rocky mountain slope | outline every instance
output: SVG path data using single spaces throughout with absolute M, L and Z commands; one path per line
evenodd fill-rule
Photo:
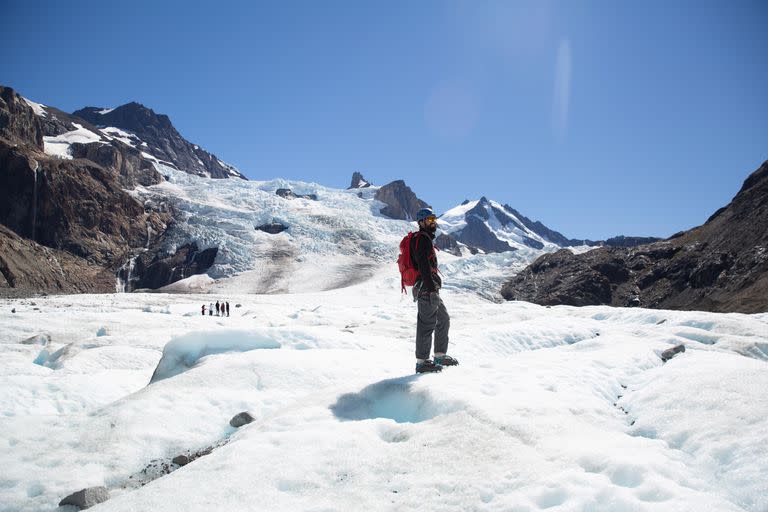
M 107 291 L 115 291 L 115 279 L 113 273 L 104 267 L 65 251 L 50 248 L 21 237 L 7 227 L 0 225 L 0 295 L 22 297 L 41 292 L 60 293 L 90 293 Z
M 509 300 L 521 300 L 548 305 L 564 304 L 580 306 L 601 304 L 676 309 L 696 309 L 709 311 L 750 313 L 768 311 L 768 161 L 746 179 L 741 189 L 730 203 L 716 212 L 701 226 L 675 235 L 669 239 L 633 248 L 605 247 L 577 255 L 567 250 L 541 256 L 526 269 L 510 279 L 502 288 L 502 295 Z
M 377 212 L 391 219 L 402 220 L 414 220 L 419 209 L 431 206 L 429 204 L 417 197 L 411 188 L 407 186 L 404 180 L 396 180 L 382 186 L 376 186 L 370 181 L 365 179 L 360 172 L 354 172 L 348 190 L 359 190 L 358 197 L 370 197 L 386 205 Z
M 88 107 L 76 111 L 71 115 L 85 120 L 101 129 L 116 136 L 122 136 L 126 143 L 135 147 L 167 164 L 188 173 L 215 178 L 227 178 L 234 177 L 246 179 L 244 175 L 232 166 L 223 162 L 217 157 L 182 137 L 166 115 L 159 114 L 139 103 L 133 102 L 111 109 Z
M 166 258 L 178 268 L 177 273 L 183 275 L 201 271 L 201 262 L 208 262 L 209 258 L 193 259 L 179 266 L 178 257 L 162 253 L 161 248 L 167 231 L 175 222 L 173 206 L 162 201 L 147 203 L 139 200 L 132 191 L 138 186 L 153 186 L 165 180 L 155 167 L 161 159 L 147 152 L 155 150 L 135 135 L 113 127 L 98 127 L 77 116 L 27 100 L 10 88 L 0 86 L 0 224 L 7 228 L 0 231 L 0 244 L 7 250 L 0 254 L 0 293 L 13 295 L 34 293 L 83 291 L 98 292 L 116 291 L 115 278 L 137 253 L 151 254 Z M 242 177 L 235 171 L 221 166 L 227 177 Z M 51 257 L 57 261 L 55 274 L 48 272 Z M 183 167 L 182 161 L 171 161 L 166 164 L 176 168 Z M 155 257 L 153 261 L 155 270 L 163 265 Z
M 429 206 L 426 202 L 418 198 L 414 192 L 407 186 L 403 180 L 397 180 L 379 188 L 373 198 L 386 204 L 387 205 L 379 212 L 392 219 L 407 220 L 415 219 L 417 211 Z
M 364 176 L 359 172 L 354 172 L 352 177 L 350 186 L 347 188 L 350 189 L 367 188 L 373 186 L 373 184 L 365 180 Z

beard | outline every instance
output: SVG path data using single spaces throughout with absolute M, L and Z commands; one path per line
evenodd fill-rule
M 434 237 L 435 234 L 437 229 L 437 225 L 435 224 L 431 224 L 433 225 L 429 225 L 425 226 L 425 231 L 427 231 L 430 235 Z

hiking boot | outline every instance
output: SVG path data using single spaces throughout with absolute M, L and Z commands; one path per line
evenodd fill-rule
M 434 359 L 435 364 L 443 366 L 454 366 L 459 364 L 458 360 L 448 355 L 443 355 L 441 356 L 436 356 Z
M 433 373 L 442 371 L 442 366 L 434 363 L 430 360 L 425 360 L 424 362 L 416 364 L 416 373 Z

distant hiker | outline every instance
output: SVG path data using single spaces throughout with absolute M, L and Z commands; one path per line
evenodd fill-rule
M 201 314 L 204 316 L 205 315 L 206 307 L 204 304 L 202 305 Z
M 229 317 L 230 315 L 230 307 L 229 302 L 224 303 L 227 305 L 225 306 L 226 312 L 226 316 Z
M 209 303 L 209 316 L 212 316 L 213 314 L 213 303 Z
M 220 305 L 218 299 L 215 305 L 216 311 L 216 315 L 219 316 L 220 314 Z
M 438 272 L 438 265 L 433 242 L 437 227 L 437 219 L 432 210 L 428 208 L 423 208 L 417 212 L 416 218 L 420 231 L 409 235 L 408 246 L 410 261 L 418 272 L 412 292 L 414 301 L 418 306 L 416 334 L 416 373 L 440 372 L 443 366 L 457 365 L 458 361 L 447 354 L 449 338 L 450 317 L 439 294 L 442 282 Z M 429 359 L 434 332 L 434 360 Z

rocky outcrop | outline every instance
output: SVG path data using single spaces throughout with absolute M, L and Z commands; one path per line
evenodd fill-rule
M 352 177 L 351 184 L 348 188 L 349 189 L 367 188 L 372 186 L 372 183 L 365 179 L 360 172 L 354 172 Z
M 679 353 L 684 353 L 686 350 L 685 345 L 681 344 L 671 348 L 663 351 L 660 356 L 661 359 L 664 363 L 675 357 Z
M 64 160 L 51 158 L 23 147 L 12 147 L 0 139 L 0 222 L 22 236 L 48 247 L 62 250 L 109 268 L 131 247 L 146 247 L 149 232 L 162 233 L 168 220 L 167 215 L 145 211 L 144 205 L 123 190 L 115 172 L 104 168 L 89 160 Z
M 102 486 L 85 488 L 66 497 L 60 501 L 59 506 L 64 506 L 69 505 L 77 507 L 80 509 L 86 509 L 108 500 L 110 496 L 107 488 Z
M 193 242 L 180 247 L 172 254 L 145 252 L 128 261 L 118 272 L 118 276 L 124 285 L 124 291 L 129 292 L 138 289 L 157 289 L 190 276 L 205 273 L 213 264 L 218 251 L 217 247 L 200 250 L 197 244 Z
M 270 234 L 277 234 L 284 231 L 288 229 L 288 226 L 276 222 L 272 222 L 274 223 L 269 223 L 261 225 L 255 227 L 256 230 L 260 230 Z
M 105 168 L 117 170 L 118 180 L 122 188 L 133 189 L 138 185 L 149 186 L 161 183 L 163 179 L 150 160 L 142 157 L 140 151 L 118 141 L 112 141 L 108 144 L 82 144 L 76 143 L 71 145 L 71 151 L 74 158 L 80 158 L 90 160 Z
M 29 145 L 39 150 L 43 150 L 43 127 L 37 115 L 29 104 L 11 88 L 0 86 L 0 136 L 12 144 Z
M 191 174 L 216 178 L 229 178 L 234 177 L 246 179 L 237 169 L 221 161 L 217 157 L 183 138 L 172 124 L 168 116 L 156 113 L 152 110 L 136 102 L 132 102 L 113 109 L 105 109 L 93 107 L 86 107 L 71 114 L 100 127 L 115 127 L 136 135 L 147 146 L 142 146 L 142 150 L 163 161 L 167 162 L 181 170 Z
M 566 304 L 578 306 L 604 304 L 619 306 L 637 305 L 654 308 L 754 313 L 768 310 L 768 161 L 746 179 L 742 188 L 729 205 L 719 210 L 702 226 L 675 235 L 670 239 L 632 248 L 604 247 L 576 255 L 567 250 L 542 256 L 504 285 L 501 292 L 507 300 L 523 300 L 547 305 Z
M 280 188 L 276 190 L 276 195 L 277 195 L 286 199 L 292 199 L 301 198 L 308 199 L 316 201 L 318 199 L 316 194 L 298 194 L 294 193 L 291 189 L 284 188 Z
M 104 267 L 75 256 L 67 252 L 49 248 L 23 238 L 4 226 L 0 225 L 0 296 L 11 297 L 23 297 L 43 293 L 89 293 L 115 291 L 115 278 L 113 273 Z
M 34 116 L 33 124 L 41 126 L 42 136 L 53 137 L 84 127 L 95 135 L 100 141 L 86 144 L 80 143 L 73 143 L 70 147 L 71 156 L 75 159 L 88 159 L 108 169 L 115 169 L 119 175 L 119 182 L 123 188 L 132 189 L 139 185 L 148 186 L 162 182 L 162 177 L 155 169 L 152 161 L 144 157 L 139 150 L 117 139 L 111 139 L 103 135 L 98 128 L 86 121 L 49 106 L 44 106 L 42 114 L 36 115 L 23 99 L 16 95 L 17 108 L 26 109 L 23 115 L 17 113 L 14 118 L 17 125 L 21 122 L 26 123 L 30 115 Z M 43 144 L 33 146 L 37 149 L 44 149 Z M 23 147 L 30 147 L 29 139 Z
M 604 241 L 604 245 L 611 247 L 635 247 L 641 245 L 645 245 L 662 240 L 657 237 L 646 237 L 626 236 L 620 235 L 618 236 L 609 238 Z M 585 245 L 596 245 L 591 243 Z
M 479 216 L 469 215 L 466 218 L 466 225 L 461 231 L 457 237 L 458 240 L 467 245 L 481 249 L 486 253 L 497 253 L 517 250 L 511 247 L 508 242 L 500 240 L 496 237 Z
M 232 418 L 229 423 L 231 427 L 238 428 L 254 421 L 254 418 L 248 411 L 244 411 L 239 413 Z
M 386 206 L 380 210 L 380 213 L 390 218 L 404 220 L 411 220 L 415 219 L 417 211 L 430 206 L 418 198 L 412 190 L 407 186 L 403 180 L 397 180 L 383 186 L 377 190 L 373 198 L 386 204 Z
M 174 207 L 161 201 L 144 204 L 126 190 L 158 183 L 164 178 L 155 170 L 150 157 L 116 137 L 105 135 L 88 121 L 53 108 L 28 102 L 9 88 L 0 88 L 0 248 L 0 294 L 18 296 L 42 293 L 115 292 L 121 278 L 127 280 L 130 267 L 136 267 L 130 280 L 136 286 L 152 288 L 207 270 L 213 262 L 217 248 L 199 251 L 195 244 L 188 244 L 171 255 L 161 251 L 166 231 L 172 224 Z M 74 143 L 69 146 L 70 159 L 54 157 L 44 153 L 43 137 L 59 135 L 84 128 L 94 133 L 96 142 L 86 144 Z
M 456 239 L 452 235 L 441 233 L 434 240 L 434 246 L 440 250 L 447 252 L 455 256 L 461 256 L 461 250 L 459 245 Z
M 44 115 L 38 116 L 43 128 L 45 136 L 56 136 L 78 129 L 78 126 L 88 130 L 100 137 L 100 140 L 106 143 L 109 139 L 101 133 L 99 129 L 86 120 L 77 117 L 51 106 L 44 106 Z

